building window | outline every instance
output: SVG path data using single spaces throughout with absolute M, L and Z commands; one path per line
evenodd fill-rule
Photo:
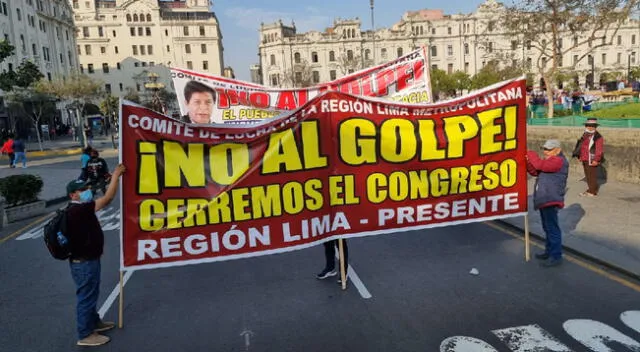
M 188 36 L 189 34 L 189 28 L 188 26 L 184 26 L 183 29 L 183 35 Z
M 121 64 L 119 61 L 116 65 L 116 68 L 119 70 L 121 70 Z
M 139 22 L 145 22 L 145 16 L 144 14 L 140 14 L 139 20 L 141 21 Z
M 111 91 L 111 84 L 105 84 L 105 89 L 106 93 L 109 93 L 110 95 Z
M 209 67 L 208 62 L 209 61 L 203 61 L 202 64 L 202 69 L 204 70 L 208 70 Z
M 207 45 L 205 44 L 201 44 L 201 53 L 205 54 L 206 52 L 207 54 Z
M 85 55 L 91 55 L 91 45 L 85 45 Z
M 622 53 L 617 53 L 617 61 L 615 61 L 619 64 L 621 63 L 622 57 Z
M 168 29 L 165 29 L 165 36 L 168 36 Z
M 83 73 L 84 73 L 84 67 L 81 63 L 80 65 L 80 72 Z
M 493 49 L 493 42 L 489 42 L 488 44 L 487 51 L 488 53 L 492 53 Z
M 336 70 L 331 70 L 330 73 L 330 80 L 332 80 L 332 81 L 337 79 L 337 77 Z
M 106 47 L 102 46 L 100 48 L 101 54 L 105 54 L 106 52 Z
M 631 44 L 634 45 L 636 44 L 636 36 L 635 34 L 631 36 Z
M 35 43 L 33 44 L 32 45 L 32 52 L 34 56 L 37 55 L 37 47 Z M 80 47 L 78 45 L 78 51 L 80 51 Z
M 119 52 L 118 46 L 115 46 L 114 49 L 115 53 L 118 54 Z
M 518 42 L 516 41 L 511 41 L 511 50 L 516 50 L 517 48 Z
M 138 92 L 141 91 L 141 85 L 138 83 L 136 83 L 136 89 Z
M 448 74 L 452 74 L 453 72 L 453 64 L 451 63 L 450 62 L 447 66 L 447 72 Z
M 147 22 L 151 22 L 152 20 L 152 18 L 151 14 L 147 14 L 146 17 Z
M 142 62 L 141 65 L 142 67 L 146 67 L 147 66 L 147 62 Z
M 431 69 L 433 70 L 437 70 L 438 68 L 437 64 L 432 64 Z
M 185 53 L 190 54 L 191 52 L 191 48 L 190 44 L 185 44 Z
M 87 65 L 88 73 L 92 74 L 93 72 L 94 74 L 94 69 L 93 64 L 89 64 Z
M 149 64 L 150 68 L 151 67 L 155 66 L 155 62 L 154 61 L 150 61 Z
M 139 67 L 140 65 L 140 63 L 139 62 L 135 62 L 134 65 L 134 67 Z
M 151 45 L 147 45 L 147 51 L 148 55 L 153 55 L 153 46 Z
M 602 53 L 601 57 L 602 59 L 602 64 L 605 65 L 606 63 L 606 53 Z
M 347 60 L 353 60 L 354 57 L 353 50 L 347 50 Z
M 102 66 L 103 73 L 109 73 L 109 68 L 108 63 L 103 63 Z
M 133 16 L 133 20 L 134 22 L 138 22 L 139 21 L 138 14 L 134 14 Z
M 166 51 L 169 52 L 170 52 L 170 47 L 168 44 L 166 47 Z
M 387 52 L 386 48 L 382 48 L 381 51 L 381 57 L 382 59 L 386 59 L 387 57 Z
M 573 58 L 573 65 L 575 66 L 578 62 L 578 55 L 574 55 Z
M 135 28 L 136 27 L 130 27 L 130 34 L 131 36 L 135 36 L 136 35 Z
M 73 7 L 74 9 L 78 9 L 79 7 L 79 1 L 77 0 L 73 0 Z
M 330 51 L 329 54 L 329 60 L 330 62 L 334 62 L 335 60 L 335 53 L 334 51 Z
M 437 57 L 437 47 L 435 46 L 431 46 L 430 50 L 431 54 L 431 57 Z
M 401 57 L 403 54 L 403 49 L 401 48 L 397 48 L 397 57 Z
M 448 45 L 447 48 L 447 54 L 448 56 L 452 56 L 454 55 L 453 51 L 453 47 L 452 45 Z
M 132 20 L 132 18 L 130 14 L 126 14 L 126 20 L 127 22 L 131 22 Z
M 318 56 L 317 52 L 312 52 L 311 56 L 312 60 L 313 63 L 317 63 L 318 61 Z
M 464 45 L 464 53 L 465 55 L 469 55 L 469 45 L 470 44 L 466 43 Z
M 203 26 L 199 26 L 199 30 L 200 36 L 205 36 L 205 27 Z
M 146 55 L 146 47 L 143 45 L 141 45 L 139 49 L 140 50 L 140 54 L 142 55 Z
M 617 38 L 617 45 L 622 45 L 622 36 L 618 35 Z
M 83 27 L 83 37 L 89 37 L 90 34 L 89 29 L 88 27 Z
M 47 77 L 48 81 L 52 81 L 52 76 L 50 72 L 47 72 Z
M 8 16 L 8 12 L 7 3 L 5 2 L 2 3 L 2 8 L 3 14 Z
M 193 65 L 192 61 L 187 61 L 187 68 L 189 69 L 193 69 Z
M 145 27 L 145 32 L 146 36 L 151 36 L 151 28 L 149 27 Z
M 467 62 L 465 62 L 464 67 L 464 72 L 467 73 L 469 72 L 469 63 Z
M 320 75 L 319 71 L 313 71 L 312 74 L 313 83 L 317 83 L 316 84 L 320 82 Z
M 122 93 L 123 89 L 123 84 L 121 83 L 119 83 L 119 89 Z
M 369 60 L 371 56 L 371 50 L 369 49 L 365 49 L 365 60 Z
M 273 86 L 278 86 L 279 84 L 278 75 L 276 74 L 272 74 L 271 76 L 270 74 L 270 79 L 272 87 Z
M 104 37 L 104 33 L 103 28 L 104 27 L 100 26 L 99 25 L 98 30 L 99 37 Z
M 270 55 L 270 64 L 272 65 L 276 65 L 276 60 L 275 55 L 271 54 L 273 55 Z
M 138 49 L 137 45 L 133 45 L 132 47 L 133 55 L 138 55 Z
M 114 29 L 112 32 L 112 37 L 116 38 L 114 37 L 118 36 L 116 35 L 116 31 Z
M 143 27 L 138 27 L 138 36 L 143 36 L 144 31 Z
M 448 30 L 447 28 L 448 35 L 451 35 L 452 33 L 452 27 L 448 27 Z
M 300 53 L 296 52 L 295 54 L 294 52 L 294 63 L 299 64 L 301 63 L 301 57 Z
M 23 33 L 22 35 L 21 33 L 20 38 L 21 43 L 22 51 L 26 51 L 26 45 L 24 37 Z
M 17 17 L 18 21 L 21 21 L 22 17 L 21 15 L 21 11 L 20 9 L 16 9 Z

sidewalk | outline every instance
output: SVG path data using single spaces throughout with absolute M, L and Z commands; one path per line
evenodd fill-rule
M 563 235 L 563 245 L 577 251 L 633 273 L 640 274 L 640 185 L 623 183 L 602 183 L 598 197 L 580 197 L 579 193 L 585 191 L 587 187 L 580 174 L 570 173 L 568 182 L 564 208 L 559 213 L 559 220 Z M 533 186 L 536 179 L 530 178 L 529 183 L 529 224 L 531 233 L 544 236 L 539 213 L 533 209 L 532 198 Z M 504 221 L 524 230 L 524 217 L 507 218 Z
M 57 156 L 68 155 L 76 155 L 81 153 L 82 149 L 79 141 L 74 141 L 70 136 L 64 136 L 53 140 L 48 140 L 42 141 L 42 145 L 43 151 L 40 151 L 40 147 L 36 139 L 32 139 L 26 143 L 26 147 L 28 154 L 27 156 L 34 159 L 37 158 Z M 93 143 L 94 147 L 101 149 L 109 147 L 114 147 L 110 136 L 99 136 L 94 139 Z

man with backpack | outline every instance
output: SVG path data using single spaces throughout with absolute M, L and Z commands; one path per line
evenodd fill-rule
M 76 285 L 77 307 L 76 306 L 78 340 L 76 345 L 83 346 L 98 346 L 109 342 L 110 338 L 98 333 L 112 329 L 116 325 L 112 322 L 103 322 L 100 318 L 96 309 L 99 293 L 101 267 L 100 258 L 103 252 L 104 236 L 96 212 L 108 206 L 115 196 L 118 188 L 118 180 L 125 170 L 124 165 L 119 164 L 114 171 L 109 185 L 103 197 L 93 200 L 93 192 L 83 180 L 72 180 L 67 186 L 67 193 L 71 199 L 70 204 L 66 211 L 66 228 L 64 234 L 68 242 L 70 268 L 73 279 Z

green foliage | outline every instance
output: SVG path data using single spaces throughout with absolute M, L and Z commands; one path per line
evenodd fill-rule
M 14 54 L 15 48 L 14 46 L 10 44 L 7 40 L 3 40 L 1 41 L 0 42 L 0 62 L 3 62 L 6 58 L 11 56 Z
M 439 96 L 444 93 L 447 94 L 455 91 L 455 85 L 454 81 L 451 76 L 444 71 L 439 69 L 431 69 L 430 74 L 432 89 L 434 96 Z
M 127 93 L 124 97 L 124 99 L 132 102 L 140 104 L 141 103 L 141 99 L 139 94 L 133 89 L 131 87 L 127 87 Z
M 6 92 L 10 91 L 15 87 L 27 88 L 32 84 L 41 80 L 44 76 L 40 71 L 37 65 L 28 60 L 23 60 L 22 62 L 15 71 L 5 71 L 0 74 L 0 89 Z
M 110 117 L 113 113 L 117 112 L 119 108 L 119 99 L 116 97 L 111 95 L 107 95 L 105 99 L 100 102 L 100 109 L 103 114 Z
M 630 75 L 632 80 L 640 80 L 640 66 L 635 66 L 637 67 L 632 67 L 630 71 Z
M 630 104 L 619 105 L 614 107 L 597 110 L 588 112 L 583 115 L 585 116 L 601 118 L 640 118 L 640 103 L 628 103 Z
M 30 203 L 37 201 L 43 186 L 43 182 L 39 175 L 23 174 L 21 175 L 13 175 L 0 179 L 0 194 L 5 198 L 8 205 L 13 206 Z
M 458 91 L 469 90 L 471 87 L 471 78 L 467 73 L 460 71 L 455 71 L 451 76 L 452 81 L 453 79 L 453 84 L 454 88 Z

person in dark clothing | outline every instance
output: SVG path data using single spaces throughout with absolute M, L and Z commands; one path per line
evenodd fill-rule
M 213 108 L 216 101 L 216 95 L 214 90 L 210 87 L 200 82 L 194 81 L 189 81 L 184 88 L 184 93 L 185 103 L 188 111 L 186 115 L 182 117 L 183 121 L 190 123 L 205 124 L 211 123 Z
M 99 152 L 95 149 L 90 150 L 90 159 L 87 163 L 86 168 L 87 182 L 91 187 L 95 196 L 97 189 L 101 190 L 103 194 L 106 192 L 106 188 L 110 180 L 111 176 L 109 172 L 108 166 L 105 160 L 99 156 Z
M 320 280 L 325 279 L 329 277 L 335 276 L 339 274 L 339 270 L 336 270 L 335 261 L 335 254 L 336 249 L 339 245 L 337 240 L 331 240 L 323 243 L 326 263 L 325 268 L 321 272 L 316 275 L 316 278 Z M 347 241 L 343 239 L 343 251 L 345 264 L 344 265 L 346 271 L 348 268 L 348 250 Z M 338 283 L 341 283 L 341 279 L 339 276 Z
M 85 124 L 84 128 L 84 132 L 87 139 L 87 143 L 90 147 L 93 143 L 93 131 L 90 125 L 89 124 Z
M 596 118 L 589 118 L 585 123 L 585 131 L 582 136 L 577 142 L 573 152 L 573 157 L 577 158 L 582 162 L 588 189 L 584 192 L 580 193 L 580 196 L 592 197 L 596 197 L 599 191 L 598 176 L 598 168 L 604 159 L 604 139 L 597 129 L 599 125 Z
M 14 140 L 13 147 L 14 153 L 15 155 L 13 163 L 13 167 L 17 167 L 15 166 L 20 162 L 22 162 L 22 167 L 24 168 L 28 167 L 26 165 L 27 161 L 26 154 L 26 147 L 24 142 L 21 138 L 17 138 Z
M 103 345 L 111 339 L 98 333 L 112 329 L 116 325 L 112 322 L 105 322 L 101 320 L 96 310 L 99 294 L 101 269 L 100 258 L 103 252 L 104 235 L 97 217 L 96 212 L 108 206 L 116 195 L 119 179 L 125 169 L 121 163 L 116 168 L 113 174 L 112 180 L 104 196 L 93 200 L 93 194 L 84 181 L 75 180 L 68 183 L 66 190 L 71 201 L 67 211 L 67 230 L 65 234 L 68 239 L 71 255 L 69 260 L 71 274 L 76 286 L 77 304 L 76 308 L 78 341 L 77 346 L 94 346 Z
M 80 158 L 81 164 L 81 173 L 78 179 L 81 180 L 86 181 L 88 177 L 87 170 L 87 165 L 89 161 L 91 158 L 91 151 L 94 149 L 90 146 L 83 148 L 83 150 Z
M 552 267 L 562 264 L 562 235 L 558 220 L 558 211 L 564 207 L 564 200 L 569 167 L 569 163 L 562 152 L 561 143 L 557 140 L 547 140 L 543 146 L 543 158 L 539 157 L 537 153 L 533 151 L 527 152 L 527 171 L 533 176 L 537 176 L 533 195 L 534 209 L 539 210 L 543 228 L 546 238 L 545 251 L 534 256 L 538 259 L 543 260 L 542 265 L 546 267 Z

